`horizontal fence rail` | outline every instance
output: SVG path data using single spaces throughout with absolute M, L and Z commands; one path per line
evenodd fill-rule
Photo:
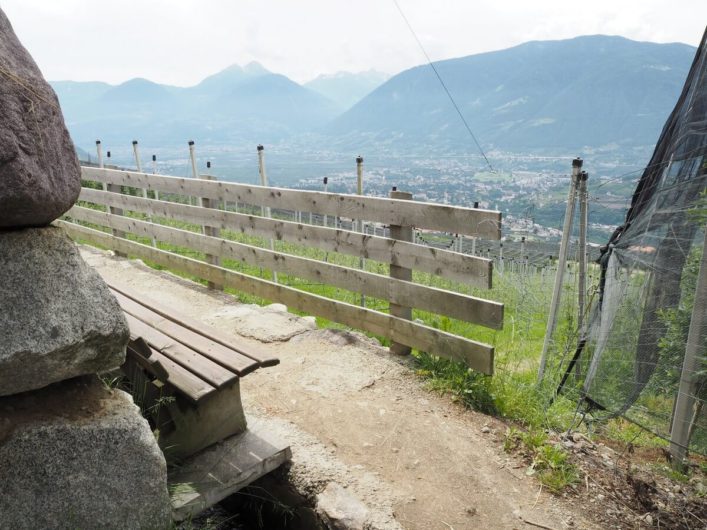
M 152 216 L 178 220 L 263 237 L 267 237 L 344 254 L 362 257 L 413 269 L 484 288 L 490 288 L 492 280 L 492 260 L 410 243 L 398 240 L 327 227 L 311 225 L 227 211 L 207 209 L 178 203 L 113 193 L 83 187 L 79 199 L 85 201 L 142 213 Z
M 137 188 L 197 197 L 202 197 L 224 201 L 259 205 L 274 208 L 284 208 L 299 211 L 312 212 L 354 219 L 363 219 L 393 225 L 423 227 L 427 229 L 455 233 L 487 239 L 496 240 L 501 238 L 501 213 L 497 211 L 456 207 L 426 203 L 420 203 L 403 200 L 267 187 L 215 181 L 209 181 L 99 168 L 85 167 L 82 171 L 82 178 L 108 184 L 116 184 Z
M 83 186 L 78 202 L 58 224 L 73 237 L 197 277 L 219 288 L 227 287 L 268 300 L 280 302 L 292 308 L 388 338 L 396 343 L 459 361 L 480 372 L 492 374 L 494 347 L 437 329 L 398 312 L 400 308 L 413 308 L 498 330 L 503 326 L 503 304 L 412 281 L 412 269 L 478 287 L 491 288 L 492 260 L 397 240 L 398 227 L 414 227 L 468 234 L 477 237 L 500 237 L 500 212 L 462 208 L 400 200 L 272 188 L 116 170 L 82 167 L 83 180 L 106 184 L 104 190 Z M 327 216 L 350 218 L 352 228 L 364 220 L 390 225 L 392 237 L 374 236 L 354 231 L 252 215 L 251 211 L 261 213 L 267 208 L 313 213 Z M 390 266 L 392 277 L 323 260 L 283 252 L 275 247 L 259 246 L 237 240 L 252 236 L 286 242 L 299 247 L 370 259 Z M 277 273 L 363 295 L 379 300 L 388 300 L 393 314 L 362 307 L 277 283 Z M 274 282 L 222 266 L 222 259 L 272 271 Z M 159 247 L 174 246 L 204 255 L 204 261 Z M 247 214 L 218 208 L 230 203 L 251 205 Z M 146 198 L 142 190 L 158 191 L 160 200 Z M 191 206 L 192 197 L 199 197 L 201 206 Z M 411 272 L 400 276 L 400 269 Z

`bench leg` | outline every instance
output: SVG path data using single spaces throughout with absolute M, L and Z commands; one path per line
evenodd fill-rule
M 160 432 L 158 440 L 168 462 L 183 459 L 230 436 L 244 432 L 246 428 L 246 421 L 241 401 L 239 380 L 221 388 L 216 393 L 194 404 L 177 394 L 165 406 L 173 425 L 173 430 L 167 433 Z

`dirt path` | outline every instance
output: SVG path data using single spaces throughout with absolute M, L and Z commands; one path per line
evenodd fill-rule
M 492 418 L 464 410 L 444 398 L 426 391 L 404 360 L 396 359 L 374 341 L 358 333 L 316 329 L 312 320 L 293 316 L 277 305 L 264 308 L 240 304 L 228 295 L 208 292 L 204 287 L 146 267 L 139 262 L 119 259 L 91 248 L 81 248 L 85 259 L 107 278 L 120 279 L 179 310 L 227 332 L 266 340 L 265 345 L 282 360 L 280 365 L 251 374 L 241 382 L 247 416 L 268 423 L 272 432 L 285 438 L 293 447 L 293 466 L 291 474 L 299 489 L 310 494 L 319 492 L 332 480 L 342 485 L 370 508 L 369 527 L 438 530 L 484 528 L 596 528 L 568 503 L 543 491 L 535 480 L 524 475 L 524 468 L 501 450 L 505 426 Z

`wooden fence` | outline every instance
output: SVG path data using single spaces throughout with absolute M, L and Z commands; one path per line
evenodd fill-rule
M 396 198 L 381 198 L 308 191 L 302 191 L 89 167 L 82 167 L 83 188 L 78 203 L 58 223 L 74 238 L 100 245 L 208 281 L 211 287 L 225 287 L 284 304 L 288 307 L 391 339 L 401 352 L 410 347 L 443 357 L 464 361 L 473 369 L 492 374 L 494 347 L 424 325 L 411 319 L 411 307 L 495 329 L 503 326 L 503 304 L 413 282 L 412 269 L 482 288 L 492 287 L 492 260 L 412 243 L 412 227 L 500 240 L 501 213 L 494 211 L 446 206 Z M 391 314 L 346 303 L 223 267 L 220 260 L 227 259 L 389 301 Z M 220 230 L 264 238 L 385 263 L 391 267 L 389 276 L 223 238 Z M 347 218 L 354 229 L 357 221 L 366 221 L 388 226 L 387 237 L 338 228 L 261 216 L 266 210 L 308 212 L 311 219 Z M 204 261 L 161 248 L 170 245 L 189 249 L 205 255 Z M 233 210 L 233 204 L 249 205 L 248 214 Z M 390 193 L 404 198 L 400 191 Z

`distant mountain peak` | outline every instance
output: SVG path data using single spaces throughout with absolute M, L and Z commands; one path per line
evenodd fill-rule
M 243 71 L 247 74 L 252 75 L 264 75 L 272 72 L 267 69 L 260 63 L 256 61 L 251 61 L 243 67 Z
M 243 67 L 235 63 L 212 75 L 207 77 L 198 84 L 197 88 L 204 90 L 228 90 L 245 81 L 269 74 L 271 73 L 258 62 L 252 61 Z

